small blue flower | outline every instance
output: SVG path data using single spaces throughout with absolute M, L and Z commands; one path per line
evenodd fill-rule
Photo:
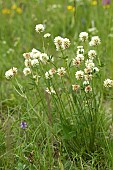
M 20 125 L 22 129 L 26 129 L 27 127 L 27 123 L 23 121 L 23 123 L 22 121 Z

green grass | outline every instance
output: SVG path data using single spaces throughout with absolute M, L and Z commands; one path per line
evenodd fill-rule
M 112 102 L 113 94 L 112 89 L 106 90 L 103 86 L 103 80 L 108 77 L 113 79 L 113 74 L 112 70 L 113 64 L 113 50 L 112 46 L 113 42 L 113 37 L 109 37 L 109 34 L 113 34 L 113 18 L 112 20 L 113 2 L 109 9 L 104 9 L 100 2 L 97 6 L 93 6 L 88 1 L 84 1 L 83 5 L 76 4 L 75 11 L 66 10 L 68 5 L 74 5 L 74 1 L 58 0 L 60 1 L 53 0 L 39 0 L 27 1 L 29 0 L 17 1 L 1 0 L 0 15 L 0 57 L 1 61 L 0 68 L 0 85 L 1 89 L 0 98 L 0 170 L 10 170 L 14 169 L 21 170 L 77 170 L 97 170 L 113 170 L 113 144 L 112 131 L 109 127 L 112 123 Z M 73 93 L 70 84 L 76 83 L 75 74 L 77 69 L 68 67 L 70 72 L 69 76 L 59 79 L 57 75 L 50 81 L 44 79 L 44 73 L 50 69 L 54 65 L 41 65 L 37 70 L 40 76 L 38 85 L 36 85 L 32 77 L 25 77 L 22 72 L 24 67 L 24 62 L 23 53 L 28 52 L 35 48 L 43 52 L 43 46 L 42 37 L 35 32 L 35 25 L 41 23 L 46 25 L 46 32 L 51 33 L 51 38 L 45 44 L 46 51 L 49 42 L 48 55 L 54 56 L 56 68 L 66 65 L 65 59 L 61 59 L 62 53 L 56 51 L 53 41 L 55 36 L 60 36 L 69 38 L 71 42 L 70 48 L 63 54 L 68 57 L 68 64 L 76 55 L 76 47 L 81 44 L 78 38 L 79 32 L 86 31 L 91 28 L 93 22 L 98 31 L 97 35 L 101 38 L 101 44 L 96 50 L 101 62 L 101 66 L 99 66 L 101 72 L 94 80 L 92 84 L 94 86 L 92 94 L 85 94 L 82 89 L 80 94 Z M 18 74 L 17 78 L 10 81 L 5 78 L 5 72 L 13 66 L 18 68 Z M 11 14 L 3 14 L 2 10 L 6 8 L 10 9 L 15 4 L 22 9 L 22 13 L 20 14 L 15 11 L 17 10 L 11 10 Z M 47 94 L 44 90 L 47 86 L 50 87 L 51 83 L 58 93 L 56 96 Z M 21 129 L 20 124 L 23 121 L 27 122 L 27 127 L 25 130 Z M 54 8 L 50 8 L 54 4 L 61 5 Z M 89 48 L 86 43 L 85 48 L 87 52 Z M 91 33 L 89 33 L 89 37 L 91 38 Z M 98 61 L 94 62 L 98 65 Z M 37 72 L 34 68 L 33 72 Z M 26 97 L 22 97 L 23 93 Z M 86 105 L 83 101 L 87 102 Z

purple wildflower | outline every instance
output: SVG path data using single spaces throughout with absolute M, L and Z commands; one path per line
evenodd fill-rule
M 102 4 L 105 5 L 109 5 L 110 4 L 110 0 L 102 0 Z
M 23 121 L 23 123 L 22 121 L 20 125 L 22 129 L 26 129 L 27 125 L 27 123 Z

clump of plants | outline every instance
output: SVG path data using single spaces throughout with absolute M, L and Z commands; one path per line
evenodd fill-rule
M 100 167 L 106 167 L 104 160 L 110 161 L 110 167 L 112 163 L 112 153 L 109 149 L 111 145 L 111 137 L 110 139 L 111 132 L 108 126 L 108 122 L 106 120 L 106 116 L 104 108 L 104 91 L 109 88 L 113 87 L 113 80 L 109 79 L 104 80 L 103 69 L 102 65 L 101 60 L 97 52 L 99 47 L 101 43 L 99 36 L 94 36 L 90 38 L 87 32 L 81 32 L 79 35 L 79 43 L 80 45 L 76 47 L 76 52 L 73 56 L 69 54 L 68 49 L 71 45 L 70 39 L 59 36 L 54 38 L 54 44 L 56 48 L 56 52 L 54 56 L 49 53 L 49 45 L 45 43 L 50 39 L 51 35 L 50 33 L 45 33 L 45 26 L 39 23 L 36 27 L 36 31 L 42 38 L 42 50 L 33 48 L 31 52 L 26 52 L 23 54 L 24 60 L 24 66 L 22 78 L 26 78 L 30 83 L 30 88 L 32 85 L 33 95 L 38 94 L 38 101 L 37 111 L 42 110 L 37 115 L 37 119 L 39 119 L 40 127 L 44 120 L 42 117 L 42 113 L 47 117 L 47 121 L 45 124 L 50 127 L 50 134 L 52 133 L 49 145 L 54 145 L 54 138 L 57 142 L 60 141 L 60 146 L 63 150 L 58 148 L 58 160 L 60 160 L 60 156 L 65 152 L 67 156 L 72 162 L 76 163 L 78 159 L 82 158 L 83 160 L 88 161 L 90 160 L 92 156 L 95 157 L 94 166 L 97 167 L 99 162 Z M 8 80 L 13 78 L 16 80 L 17 86 L 15 88 L 18 94 L 26 100 L 33 110 L 33 105 L 29 102 L 28 97 L 21 84 L 17 78 L 18 69 L 14 67 L 7 71 L 6 70 L 5 76 Z M 21 125 L 25 124 L 26 126 L 26 122 L 22 122 Z

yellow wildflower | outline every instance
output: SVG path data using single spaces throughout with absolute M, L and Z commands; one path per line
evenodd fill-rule
M 11 10 L 6 8 L 5 8 L 3 9 L 2 10 L 2 14 L 10 14 L 11 12 Z
M 97 1 L 95 0 L 93 0 L 91 4 L 91 5 L 96 6 L 97 5 Z
M 19 7 L 16 9 L 17 13 L 21 14 L 22 13 L 22 9 Z
M 106 9 L 110 8 L 110 5 L 104 5 L 103 8 Z
M 17 8 L 16 4 L 15 4 L 13 5 L 12 5 L 11 9 L 14 10 L 18 9 Z
M 67 6 L 67 10 L 74 11 L 75 11 L 75 7 L 71 6 Z

